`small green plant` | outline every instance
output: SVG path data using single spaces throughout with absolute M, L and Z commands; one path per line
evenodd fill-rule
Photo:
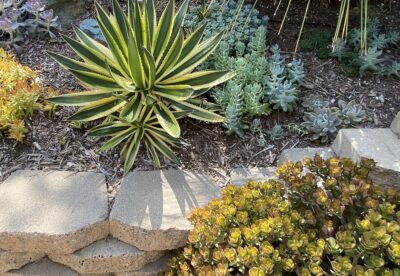
M 192 30 L 206 23 L 207 23 L 204 33 L 204 37 L 207 38 L 211 37 L 220 32 L 226 32 L 222 40 L 222 41 L 227 43 L 230 53 L 236 51 L 237 45 L 247 45 L 251 40 L 260 26 L 266 26 L 268 20 L 267 16 L 260 18 L 259 11 L 249 4 L 243 4 L 243 0 L 213 0 L 207 7 L 205 15 L 201 11 L 205 9 L 203 3 L 192 5 L 185 21 L 185 28 Z M 202 66 L 206 68 L 215 68 L 212 63 L 205 62 Z
M 42 100 L 46 97 L 57 94 L 53 90 L 41 87 L 36 80 L 37 74 L 29 68 L 18 63 L 11 54 L 8 54 L 5 50 L 0 48 L 0 137 L 4 134 L 9 138 L 17 141 L 22 142 L 27 131 L 24 119 L 32 115 L 35 110 L 40 109 L 51 112 L 53 111 L 54 106 Z
M 270 139 L 273 141 L 279 140 L 283 138 L 284 133 L 284 129 L 283 128 L 280 124 L 276 123 L 274 125 L 269 132 L 270 136 Z
M 344 72 L 351 74 L 357 72 L 361 75 L 363 75 L 368 72 L 389 76 L 398 77 L 398 71 L 396 65 L 398 61 L 392 59 L 394 58 L 384 53 L 386 49 L 397 48 L 400 42 L 400 32 L 397 31 L 383 32 L 381 25 L 377 19 L 373 18 L 368 20 L 367 37 L 367 44 L 363 46 L 366 47 L 363 51 L 360 50 L 361 32 L 359 29 L 354 29 L 350 31 L 347 41 L 338 38 L 333 46 L 333 50 L 330 55 L 337 58 L 341 63 L 340 65 Z
M 347 103 L 342 100 L 338 100 L 338 104 L 340 111 L 340 115 L 341 121 L 344 127 L 347 127 L 354 126 L 362 122 L 365 118 L 365 111 L 360 104 L 358 104 L 353 100 Z
M 55 16 L 53 10 L 45 10 L 45 5 L 39 0 L 2 0 L 0 4 L 0 47 L 14 47 L 17 51 L 21 51 L 20 43 L 24 41 L 28 35 L 48 35 L 51 37 L 55 37 L 54 31 L 60 29 L 59 21 L 57 16 Z
M 339 112 L 333 110 L 329 108 L 323 108 L 321 109 L 317 109 L 313 112 L 306 112 L 303 117 L 304 122 L 301 124 L 305 128 L 309 134 L 312 134 L 311 139 L 314 140 L 321 140 L 322 143 L 326 143 L 334 139 L 338 131 L 338 128 L 342 123 L 339 117 Z
M 264 146 L 266 145 L 266 141 L 261 122 L 261 120 L 257 118 L 255 119 L 254 119 L 251 125 L 250 129 L 252 133 L 256 138 L 258 146 Z
M 400 271 L 400 193 L 394 189 L 377 186 L 371 181 L 369 174 L 375 165 L 374 160 L 364 159 L 357 165 L 349 159 L 331 158 L 325 161 L 318 155 L 313 159 L 307 158 L 303 162 L 290 162 L 280 167 L 277 171 L 280 181 L 272 180 L 261 182 L 252 181 L 241 187 L 230 185 L 223 189 L 221 198 L 213 200 L 205 207 L 194 209 L 188 218 L 194 226 L 189 235 L 187 244 L 179 254 L 170 261 L 170 269 L 165 275 L 248 275 L 252 276 L 271 275 L 398 275 Z
M 322 59 L 325 59 L 329 57 L 330 49 L 329 45 L 331 44 L 332 40 L 332 33 L 318 29 L 308 31 L 303 34 L 299 44 L 300 49 L 303 51 L 308 52 L 315 51 L 318 57 Z
M 180 163 L 170 147 L 179 145 L 180 131 L 179 118 L 188 117 L 209 122 L 222 122 L 224 118 L 206 109 L 213 105 L 199 99 L 207 90 L 232 78 L 234 74 L 227 71 L 194 71 L 218 46 L 224 33 L 219 33 L 205 41 L 201 41 L 206 25 L 201 26 L 185 38 L 182 28 L 190 0 L 184 1 L 176 13 L 174 0 L 169 1 L 161 17 L 157 19 L 153 0 L 139 2 L 131 0 L 128 4 L 128 15 L 124 14 L 118 2 L 113 0 L 113 14 L 108 15 L 100 5 L 96 3 L 97 19 L 102 33 L 106 40 L 108 47 L 102 45 L 91 38 L 79 29 L 75 30 L 78 40 L 65 37 L 66 41 L 83 61 L 77 61 L 52 52 L 50 55 L 73 74 L 89 91 L 55 97 L 51 99 L 55 104 L 81 106 L 80 110 L 71 117 L 71 121 L 94 121 L 102 118 L 102 123 L 91 130 L 90 135 L 111 138 L 101 147 L 102 152 L 123 143 L 122 154 L 125 160 L 124 170 L 126 174 L 133 166 L 141 144 L 145 146 L 149 155 L 157 166 L 160 166 L 159 152 L 172 161 Z
M 360 104 L 358 104 L 353 100 L 347 103 L 342 100 L 338 100 L 338 106 L 331 107 L 330 102 L 318 97 L 311 97 L 302 103 L 306 110 L 303 118 L 304 122 L 300 125 L 307 131 L 307 133 L 312 135 L 311 140 L 320 140 L 323 144 L 331 141 L 335 138 L 337 133 L 340 128 L 353 127 L 361 123 L 365 118 L 365 111 Z

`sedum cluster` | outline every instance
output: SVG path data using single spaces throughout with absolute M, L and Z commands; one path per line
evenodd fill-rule
M 332 158 L 325 160 L 316 155 L 313 160 L 308 158 L 303 162 L 289 162 L 276 170 L 281 181 L 250 182 L 242 187 L 228 186 L 223 189 L 222 198 L 211 201 L 206 207 L 194 209 L 189 218 L 195 227 L 188 236 L 188 244 L 178 255 L 170 261 L 170 270 L 166 275 L 234 275 L 243 274 L 252 276 L 273 275 L 400 275 L 400 193 L 395 190 L 374 185 L 368 175 L 376 164 L 371 160 L 364 160 L 358 165 L 347 159 Z
M 292 111 L 297 99 L 297 89 L 299 85 L 303 80 L 304 76 L 303 63 L 298 60 L 293 60 L 289 63 L 286 63 L 284 58 L 280 55 L 279 49 L 276 45 L 270 48 L 270 57 L 267 56 L 268 50 L 266 46 L 266 32 L 265 28 L 260 26 L 254 36 L 248 44 L 238 43 L 235 48 L 235 54 L 230 54 L 230 45 L 226 42 L 221 44 L 219 48 L 211 58 L 209 62 L 212 62 L 216 68 L 235 71 L 238 74 L 224 86 L 214 89 L 212 94 L 216 102 L 221 108 L 225 117 L 225 126 L 228 130 L 228 134 L 236 134 L 243 138 L 244 130 L 248 128 L 248 122 L 252 119 L 264 115 L 269 115 L 273 109 L 279 109 L 285 112 Z
M 209 38 L 218 33 L 223 32 L 227 32 L 222 40 L 226 42 L 229 46 L 229 51 L 232 52 L 237 44 L 247 44 L 252 38 L 256 32 L 259 26 L 266 25 L 268 21 L 267 15 L 262 18 L 259 17 L 259 11 L 251 5 L 247 4 L 243 5 L 242 0 L 213 0 L 206 8 L 203 4 L 192 5 L 185 21 L 185 28 L 192 30 L 205 23 L 207 23 L 204 33 L 205 38 Z M 206 62 L 203 66 L 213 68 L 213 65 Z
M 14 57 L 0 48 L 0 136 L 5 133 L 10 138 L 21 142 L 23 139 L 27 130 L 24 122 L 24 118 L 33 114 L 34 111 L 40 108 L 50 111 L 53 107 L 47 103 L 41 105 L 38 101 L 42 96 L 46 97 L 55 94 L 55 92 L 49 89 L 45 89 L 36 82 L 36 73 L 29 68 L 22 65 L 15 61 Z
M 330 107 L 330 102 L 317 97 L 312 97 L 303 102 L 303 106 L 306 110 L 303 117 L 304 122 L 300 125 L 311 135 L 311 140 L 320 140 L 323 144 L 331 141 L 335 138 L 337 133 L 340 128 L 353 127 L 362 122 L 365 118 L 365 111 L 360 104 L 358 104 L 353 100 L 348 103 L 339 99 L 337 107 Z
M 55 37 L 53 31 L 60 28 L 58 17 L 54 15 L 53 10 L 46 10 L 44 4 L 39 0 L 0 0 L 0 46 L 3 47 L 13 46 L 18 52 L 21 48 L 17 44 L 24 41 L 27 35 L 48 35 L 51 37 Z
M 259 12 L 251 5 L 242 5 L 242 1 L 231 1 L 215 0 L 206 8 L 202 5 L 195 5 L 188 14 L 186 26 L 189 30 L 207 21 L 205 37 L 212 36 L 219 32 L 224 32 L 221 44 L 200 68 L 216 68 L 220 70 L 231 70 L 237 73 L 236 77 L 222 87 L 217 88 L 212 91 L 213 98 L 220 107 L 225 117 L 224 125 L 227 129 L 228 134 L 235 134 L 243 138 L 246 129 L 251 128 L 251 123 L 255 118 L 265 115 L 269 115 L 273 109 L 279 109 L 285 112 L 292 110 L 297 98 L 297 88 L 304 78 L 303 63 L 297 59 L 287 64 L 281 55 L 277 46 L 272 47 L 269 52 L 266 46 L 266 25 L 269 17 L 258 18 Z
M 354 29 L 350 31 L 347 41 L 339 40 L 335 44 L 331 55 L 338 58 L 338 60 L 349 66 L 356 67 L 361 75 L 365 74 L 367 72 L 372 72 L 387 76 L 400 77 L 400 62 L 387 55 L 384 54 L 385 50 L 392 48 L 396 48 L 400 46 L 400 32 L 395 30 L 386 32 L 382 32 L 382 27 L 380 23 L 376 18 L 373 18 L 368 20 L 367 29 L 367 49 L 365 53 L 360 53 L 360 49 L 361 33 L 360 29 Z

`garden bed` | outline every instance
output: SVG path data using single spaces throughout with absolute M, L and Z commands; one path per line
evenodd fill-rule
M 119 148 L 101 154 L 97 152 L 104 140 L 88 136 L 86 131 L 92 124 L 85 125 L 80 129 L 72 127 L 67 119 L 74 112 L 73 108 L 60 107 L 52 118 L 41 112 L 36 112 L 32 119 L 27 120 L 28 132 L 23 144 L 7 139 L 0 140 L 0 181 L 17 169 L 48 169 L 80 171 L 99 171 L 106 175 L 109 185 L 109 192 L 115 192 L 113 186 L 119 183 L 123 173 L 123 166 L 119 156 Z M 182 163 L 180 168 L 200 170 L 212 176 L 221 184 L 225 184 L 230 171 L 237 167 L 268 167 L 276 164 L 278 155 L 285 149 L 295 147 L 320 146 L 306 137 L 286 130 L 282 139 L 274 141 L 270 140 L 267 132 L 278 122 L 283 126 L 302 123 L 302 104 L 298 104 L 293 113 L 274 111 L 272 115 L 260 118 L 267 140 L 265 146 L 259 146 L 255 137 L 248 131 L 242 140 L 236 136 L 227 136 L 223 124 L 209 124 L 187 119 L 182 122 L 182 136 L 185 142 L 184 147 L 175 150 Z M 400 80 L 376 75 L 368 75 L 361 78 L 357 76 L 348 76 L 342 72 L 336 59 L 321 60 L 312 53 L 294 54 L 304 60 L 306 77 L 304 85 L 300 89 L 299 102 L 309 96 L 320 96 L 333 102 L 342 99 L 346 101 L 355 100 L 362 105 L 366 112 L 367 118 L 359 127 L 385 128 L 389 126 L 395 115 L 400 109 Z M 61 93 L 72 90 L 80 91 L 80 87 L 72 76 L 47 55 L 48 50 L 72 56 L 73 53 L 60 37 L 32 40 L 18 56 L 19 61 L 39 72 L 42 84 L 58 89 Z M 291 15 L 283 34 L 279 37 L 274 34 L 279 27 L 279 20 L 273 19 L 268 26 L 269 44 L 279 43 L 286 56 L 291 57 L 298 30 L 298 24 L 301 20 L 301 13 L 296 13 Z M 135 170 L 153 170 L 152 162 L 142 149 L 135 164 Z M 384 18 L 387 29 L 398 27 L 399 16 L 393 16 L 388 19 L 385 9 L 376 9 L 378 16 Z M 313 24 L 306 25 L 306 31 L 319 26 L 327 28 L 327 23 L 311 16 Z M 272 7 L 261 7 L 264 12 L 271 17 Z M 176 167 L 178 166 L 165 161 L 163 167 Z M 393 10 L 399 9 L 400 2 L 393 2 Z M 71 31 L 62 31 L 65 35 L 72 36 Z M 88 11 L 86 17 L 92 16 L 93 10 Z M 400 52 L 396 51 L 390 54 L 398 56 Z

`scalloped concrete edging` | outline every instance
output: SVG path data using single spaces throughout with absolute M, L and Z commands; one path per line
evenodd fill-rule
M 16 252 L 59 253 L 71 253 L 99 239 L 104 238 L 108 235 L 108 205 L 105 178 L 99 173 L 79 173 L 60 171 L 49 172 L 21 170 L 14 173 L 0 185 L 0 202 L 8 202 L 0 205 L 0 249 Z
M 60 263 L 73 269 L 82 274 L 102 273 L 123 272 L 133 271 L 142 269 L 147 264 L 156 261 L 164 255 L 165 255 L 165 251 L 142 251 L 134 247 L 112 238 L 111 239 L 98 241 L 90 245 L 71 254 L 61 255 L 56 255 L 50 254 L 48 258 L 54 262 Z
M 110 232 L 113 237 L 146 251 L 163 250 L 169 250 L 178 248 L 185 245 L 189 230 L 193 227 L 185 217 L 192 208 L 203 206 L 213 199 L 220 195 L 219 189 L 209 178 L 202 174 L 181 170 L 158 170 L 160 171 L 140 172 L 134 172 L 127 175 L 122 182 L 120 190 L 116 197 L 115 202 L 110 215 Z
M 191 225 L 185 218 L 192 208 L 203 206 L 219 195 L 220 189 L 205 175 L 193 172 L 178 170 L 167 170 L 148 172 L 132 172 L 125 177 L 112 209 L 109 210 L 105 179 L 102 174 L 89 172 L 78 173 L 63 171 L 36 171 L 22 170 L 15 172 L 0 185 L 0 201 L 8 203 L 0 206 L 0 272 L 6 275 L 132 275 L 154 275 L 165 270 L 170 256 L 167 250 L 177 249 L 185 244 Z

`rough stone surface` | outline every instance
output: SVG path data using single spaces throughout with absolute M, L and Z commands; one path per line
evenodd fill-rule
M 398 112 L 397 116 L 396 116 L 391 125 L 391 130 L 400 137 L 400 112 Z
M 27 265 L 20 269 L 12 271 L 6 274 L 12 276 L 22 275 L 27 276 L 73 276 L 78 275 L 78 273 L 60 264 L 55 263 L 44 257 L 43 259 Z
M 93 38 L 97 40 L 105 41 L 105 39 L 101 32 L 101 31 L 96 19 L 90 18 L 88 18 L 84 20 L 79 24 L 79 28 L 85 32 Z
M 157 260 L 164 255 L 165 251 L 142 251 L 137 248 L 112 238 L 104 240 L 98 241 L 72 254 L 66 255 L 54 255 L 50 254 L 49 258 L 55 262 L 63 264 L 77 271 L 82 274 L 124 272 L 142 269 L 146 264 Z
M 213 199 L 219 196 L 221 190 L 210 179 L 202 174 L 178 170 L 161 170 L 149 172 L 134 172 L 129 174 L 124 178 L 119 192 L 116 197 L 115 202 L 110 215 L 110 231 L 111 235 L 120 240 L 146 251 L 158 251 L 171 249 L 175 249 L 184 245 L 187 238 L 188 232 L 192 227 L 186 216 L 192 208 L 203 206 Z
M 275 174 L 276 168 L 274 167 L 261 167 L 259 168 L 239 168 L 232 170 L 231 175 L 231 183 L 235 185 L 240 186 L 246 183 L 250 180 L 259 181 L 267 180 L 272 178 L 272 179 L 276 178 Z
M 325 159 L 330 158 L 328 157 L 334 156 L 333 150 L 331 148 L 327 147 L 322 147 L 324 148 L 295 148 L 284 150 L 281 155 L 278 161 L 278 166 L 283 164 L 286 162 L 291 161 L 295 162 L 299 161 L 303 161 L 305 157 L 309 157 L 312 158 L 317 154 L 318 154 Z
M 27 264 L 31 262 L 33 262 L 40 259 L 44 257 L 44 255 L 40 253 L 17 253 L 0 250 L 0 273 L 2 272 L 6 272 L 10 270 L 13 270 L 18 269 Z
M 139 270 L 135 271 L 116 273 L 114 273 L 114 276 L 155 276 L 160 275 L 158 274 L 164 272 L 167 270 L 168 266 L 168 262 L 169 260 L 172 256 L 172 254 L 169 254 L 152 263 L 148 264 L 143 268 Z
M 42 2 L 46 5 L 46 9 L 53 9 L 58 17 L 59 16 L 62 27 L 70 27 L 76 19 L 86 11 L 86 5 L 89 3 L 94 1 L 91 0 L 45 0 Z
M 332 146 L 333 149 L 339 157 L 349 157 L 358 162 L 363 158 L 373 158 L 377 163 L 376 169 L 370 175 L 377 184 L 393 186 L 400 185 L 400 139 L 389 129 L 341 129 Z
M 79 173 L 56 171 L 49 172 L 22 170 L 14 173 L 4 182 L 0 186 L 0 212 L 0 249 L 18 252 L 58 253 L 71 253 L 96 241 L 104 238 L 108 235 L 109 225 L 107 220 L 108 212 L 108 204 L 105 180 L 103 175 L 95 173 Z

